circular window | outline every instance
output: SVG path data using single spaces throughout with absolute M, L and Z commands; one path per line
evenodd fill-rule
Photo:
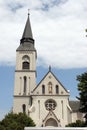
M 53 99 L 49 99 L 45 102 L 45 106 L 46 110 L 55 110 L 55 109 L 57 105 L 57 104 Z

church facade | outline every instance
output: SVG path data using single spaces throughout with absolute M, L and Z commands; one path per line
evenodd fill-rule
M 14 91 L 13 112 L 16 113 L 23 112 L 25 113 L 33 119 L 36 125 L 36 126 L 40 126 L 44 127 L 48 126 L 63 127 L 68 124 L 74 122 L 79 119 L 82 120 L 83 120 L 83 114 L 79 112 L 79 102 L 77 101 L 69 101 L 69 93 L 67 90 L 53 73 L 51 70 L 51 67 L 49 67 L 49 69 L 47 73 L 39 83 L 40 84 L 36 85 L 36 66 L 37 52 L 35 48 L 35 42 L 33 38 L 29 15 L 28 16 L 24 30 L 23 35 L 20 41 L 20 44 L 16 51 L 16 60 L 15 79 Z

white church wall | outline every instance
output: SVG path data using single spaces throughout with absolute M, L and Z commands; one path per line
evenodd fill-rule
M 76 120 L 78 120 L 85 121 L 84 114 L 79 112 L 73 112 L 72 115 L 72 122 L 76 122 Z
M 58 96 L 60 97 L 56 96 L 51 96 L 53 97 L 47 96 L 33 96 L 33 111 L 30 112 L 30 115 L 35 122 L 37 125 L 38 123 L 37 127 L 38 125 L 39 127 L 40 121 L 42 125 L 42 122 L 46 117 L 49 112 L 50 111 L 46 110 L 45 105 L 46 100 L 51 99 L 55 100 L 57 104 L 57 106 L 54 111 L 53 111 L 56 116 L 60 122 L 61 126 L 66 126 L 64 125 L 68 123 L 67 120 L 68 122 L 67 117 L 67 105 L 68 101 L 67 103 L 67 97 L 63 96 L 65 97 Z M 63 106 L 62 104 L 63 101 Z
M 13 108 L 13 112 L 16 113 L 23 112 L 23 104 L 27 105 L 26 106 L 26 113 L 28 116 L 28 110 L 29 104 L 28 106 L 29 102 L 29 98 L 23 96 L 21 97 L 16 96 L 14 99 L 13 106 L 16 106 L 14 107 Z

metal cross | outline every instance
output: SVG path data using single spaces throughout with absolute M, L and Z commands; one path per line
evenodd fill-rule
M 30 12 L 29 14 L 30 10 L 29 8 L 28 11 L 28 15 L 30 15 Z

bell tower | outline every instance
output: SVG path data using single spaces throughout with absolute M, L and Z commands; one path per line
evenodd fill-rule
M 16 113 L 20 112 L 24 112 L 28 113 L 29 102 L 31 95 L 32 91 L 36 86 L 36 56 L 37 58 L 36 50 L 34 45 L 34 41 L 32 33 L 30 21 L 29 14 L 28 15 L 28 16 L 24 30 L 22 37 L 20 41 L 20 44 L 16 51 L 16 67 L 15 71 L 14 92 L 14 97 L 13 112 Z

